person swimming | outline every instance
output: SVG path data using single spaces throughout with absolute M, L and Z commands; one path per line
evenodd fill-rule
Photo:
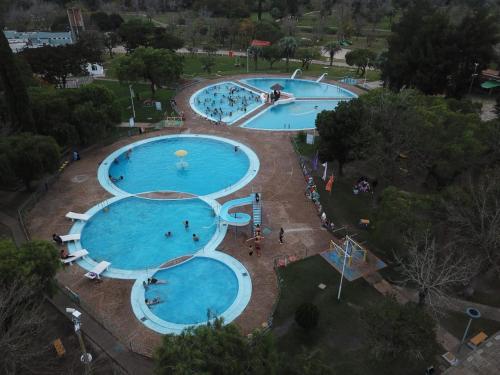
M 172 237 L 172 232 L 170 231 L 168 231 L 165 233 L 165 237 Z
M 192 237 L 194 242 L 198 242 L 199 241 L 199 237 L 195 234 L 194 233 Z

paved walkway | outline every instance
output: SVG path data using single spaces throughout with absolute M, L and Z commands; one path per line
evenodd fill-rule
M 153 363 L 151 359 L 135 353 L 123 345 L 106 329 L 101 325 L 89 314 L 84 311 L 64 294 L 59 292 L 53 298 L 49 300 L 62 314 L 69 317 L 65 309 L 68 307 L 76 308 L 82 312 L 82 331 L 87 338 L 101 349 L 127 373 L 133 375 L 147 375 L 153 373 Z

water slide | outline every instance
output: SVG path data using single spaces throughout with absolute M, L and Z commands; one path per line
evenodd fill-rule
M 251 221 L 251 215 L 244 213 L 229 213 L 229 210 L 238 207 L 246 205 L 250 205 L 253 203 L 255 195 L 251 194 L 249 196 L 229 201 L 225 203 L 221 206 L 219 217 L 225 223 L 229 225 L 238 226 L 243 226 L 248 225 Z

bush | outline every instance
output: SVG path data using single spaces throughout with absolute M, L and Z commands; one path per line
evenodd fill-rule
M 306 132 L 302 131 L 299 131 L 296 137 L 296 141 L 299 143 L 305 143 L 306 141 Z
M 295 313 L 295 320 L 298 325 L 307 330 L 311 329 L 317 326 L 319 318 L 319 310 L 317 306 L 311 303 L 302 303 L 297 309 Z
M 273 19 L 277 19 L 282 18 L 283 14 L 281 10 L 279 8 L 275 7 L 271 9 L 270 14 L 273 18 Z

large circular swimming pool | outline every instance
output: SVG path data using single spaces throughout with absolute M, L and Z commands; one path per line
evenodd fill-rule
M 166 262 L 184 255 L 191 255 L 203 248 L 211 239 L 217 230 L 217 219 L 213 208 L 204 201 L 197 198 L 177 200 L 155 200 L 132 197 L 128 197 L 117 201 L 99 210 L 84 226 L 81 235 L 81 246 L 89 251 L 89 256 L 97 262 L 104 260 L 110 262 L 113 268 L 124 270 L 138 270 L 159 267 Z M 188 229 L 183 225 L 186 219 L 189 223 Z M 193 241 L 193 233 L 198 237 L 199 241 Z M 170 238 L 164 235 L 168 232 L 172 232 Z
M 196 257 L 176 267 L 158 271 L 154 276 L 158 280 L 165 281 L 166 284 L 150 285 L 145 292 L 145 297 L 149 300 L 159 298 L 162 303 L 149 307 L 153 314 L 165 321 L 177 324 L 197 324 L 207 321 L 207 316 L 220 316 L 229 308 L 236 298 L 238 291 L 238 281 L 234 271 L 222 262 L 214 259 L 203 257 Z
M 112 192 L 118 191 L 133 194 L 165 191 L 186 193 L 200 196 L 211 195 L 218 196 L 225 195 L 240 188 L 255 176 L 259 167 L 257 156 L 249 148 L 227 139 L 207 136 L 197 136 L 182 135 L 160 137 L 134 143 L 115 152 L 103 161 L 99 170 L 99 177 L 103 186 Z M 186 151 L 187 155 L 183 157 L 176 156 L 176 152 L 181 150 Z

